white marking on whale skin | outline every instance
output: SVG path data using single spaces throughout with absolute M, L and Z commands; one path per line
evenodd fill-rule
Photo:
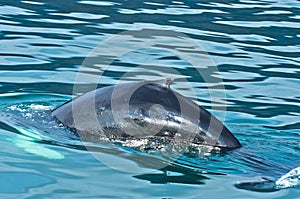
M 27 128 L 20 128 L 16 129 L 22 134 L 20 134 L 10 140 L 17 146 L 27 152 L 32 154 L 41 156 L 50 159 L 54 159 L 58 160 L 66 158 L 64 156 L 64 155 L 56 151 L 44 146 L 39 143 L 35 143 L 35 141 L 40 141 L 43 139 L 42 138 L 36 130 Z

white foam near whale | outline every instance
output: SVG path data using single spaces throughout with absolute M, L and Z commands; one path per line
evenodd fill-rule
M 293 169 L 286 174 L 279 178 L 275 183 L 277 188 L 285 188 L 300 187 L 300 167 L 298 167 Z

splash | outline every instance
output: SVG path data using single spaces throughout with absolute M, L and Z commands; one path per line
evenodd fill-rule
M 5 111 L 0 112 L 0 120 L 9 126 L 14 129 L 17 134 L 16 136 L 12 136 L 9 140 L 13 143 L 18 147 L 29 153 L 50 159 L 65 159 L 64 155 L 52 149 L 48 146 L 41 144 L 41 142 L 51 139 L 45 134 L 44 130 L 55 127 L 52 125 L 50 118 L 47 117 L 48 113 L 47 111 L 53 107 L 43 104 L 38 104 L 29 102 L 22 102 L 21 104 L 17 104 L 11 105 L 6 108 L 1 108 Z M 49 124 L 49 126 L 45 128 L 36 128 L 39 127 L 48 126 L 45 124 Z
M 285 188 L 300 187 L 300 167 L 298 167 L 291 170 L 291 171 L 284 175 L 275 182 L 277 188 Z

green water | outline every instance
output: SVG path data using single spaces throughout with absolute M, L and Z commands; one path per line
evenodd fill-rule
M 0 5 L 0 142 L 0 198 L 192 198 L 299 198 L 299 188 L 293 187 L 282 189 L 276 188 L 275 183 L 281 176 L 300 166 L 299 156 L 300 98 L 300 47 L 300 8 L 300 1 L 113 1 L 13 1 L 1 0 Z M 175 154 L 158 151 L 151 153 L 135 148 L 137 143 L 113 144 L 105 142 L 98 143 L 83 143 L 70 131 L 57 123 L 50 115 L 51 110 L 75 96 L 93 88 L 131 81 L 155 79 L 166 77 L 180 78 L 170 86 L 178 92 L 196 101 L 222 120 L 244 146 L 240 149 L 227 152 L 206 153 L 191 150 L 186 153 Z M 130 38 L 122 36 L 123 31 L 133 31 Z M 200 62 L 195 58 L 203 52 L 206 58 Z M 151 35 L 145 34 L 144 30 L 150 30 Z M 92 53 L 96 48 L 102 51 Z M 183 41 L 183 36 L 189 39 Z

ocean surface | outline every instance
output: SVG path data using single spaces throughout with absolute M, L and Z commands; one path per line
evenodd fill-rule
M 262 198 L 300 198 L 300 17 L 300 1 L 292 0 L 284 1 L 263 0 L 197 1 L 186 0 L 170 1 L 147 1 L 51 0 L 0 0 L 0 199 L 65 198 L 175 198 L 194 199 L 205 198 L 220 199 L 229 198 L 243 199 Z M 242 148 L 229 151 L 222 151 L 202 146 L 185 150 L 179 146 L 156 146 L 155 142 L 147 145 L 144 141 L 113 142 L 104 140 L 93 143 L 81 142 L 77 136 L 56 121 L 50 114 L 51 110 L 76 96 L 96 88 L 133 81 L 161 79 L 169 77 L 174 79 L 171 88 L 188 97 L 207 109 L 223 122 L 241 142 Z

